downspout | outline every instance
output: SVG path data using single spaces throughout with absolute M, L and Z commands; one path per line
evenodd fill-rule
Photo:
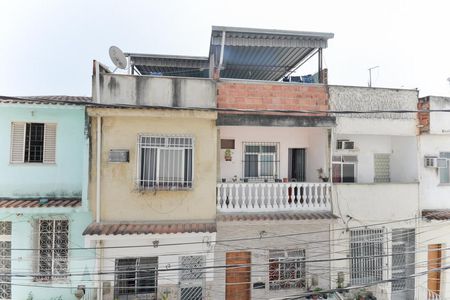
M 96 131 L 96 144 L 97 148 L 96 157 L 96 223 L 99 223 L 101 220 L 101 152 L 102 130 L 101 131 L 102 124 L 102 120 L 99 114 L 96 118 L 97 120 Z M 101 271 L 103 267 L 102 264 L 102 241 L 97 239 L 96 246 L 96 254 L 97 260 L 96 264 L 97 268 L 97 300 L 103 300 L 102 281 Z M 95 87 L 96 97 L 97 103 L 101 103 L 100 98 L 100 66 L 98 61 L 95 61 Z

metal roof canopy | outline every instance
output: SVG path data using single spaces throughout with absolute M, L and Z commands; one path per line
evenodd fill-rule
M 136 70 L 143 75 L 153 75 L 195 77 L 214 77 L 214 72 L 220 72 L 220 77 L 225 78 L 278 81 L 309 59 L 314 53 L 319 52 L 319 73 L 321 69 L 321 49 L 326 48 L 328 39 L 333 38 L 335 34 L 329 33 L 277 30 L 232 27 L 212 26 L 209 57 L 160 55 L 125 53 L 130 57 L 132 71 Z

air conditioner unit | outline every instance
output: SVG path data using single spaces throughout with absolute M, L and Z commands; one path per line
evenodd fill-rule
M 339 150 L 353 150 L 354 148 L 354 141 L 346 140 L 337 140 L 337 144 L 336 148 Z
M 109 153 L 109 162 L 113 162 L 117 163 L 122 162 L 129 162 L 129 150 L 123 149 L 111 149 Z
M 428 168 L 447 168 L 448 164 L 447 159 L 445 158 L 439 158 L 435 156 L 425 156 L 424 159 L 424 166 Z

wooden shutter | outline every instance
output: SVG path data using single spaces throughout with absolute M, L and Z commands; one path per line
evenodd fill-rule
M 56 124 L 47 124 L 46 122 L 45 126 L 44 135 L 44 140 L 43 159 L 43 163 L 55 163 L 56 161 Z
M 11 124 L 11 154 L 10 159 L 11 163 L 24 163 L 25 139 L 26 123 L 18 123 L 14 122 L 12 123 Z

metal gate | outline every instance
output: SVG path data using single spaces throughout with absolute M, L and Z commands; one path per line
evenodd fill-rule
M 414 298 L 414 277 L 407 278 L 415 273 L 415 229 L 392 229 L 392 279 L 400 278 L 399 279 L 392 281 L 392 300 L 405 300 Z
M 206 266 L 205 256 L 181 256 L 180 259 L 180 300 L 200 300 L 204 299 L 205 272 L 205 264 Z

